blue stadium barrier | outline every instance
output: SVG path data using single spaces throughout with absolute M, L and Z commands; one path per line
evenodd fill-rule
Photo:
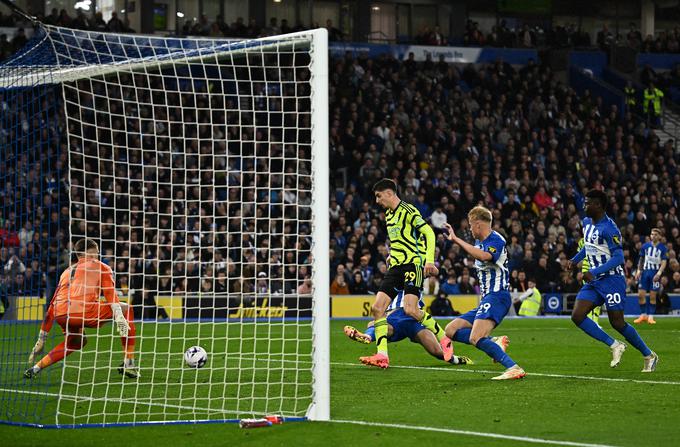
M 586 52 L 582 51 L 573 51 L 569 53 L 569 65 L 584 68 L 590 69 L 596 77 L 601 77 L 604 69 L 607 65 L 607 57 L 606 53 L 599 51 L 590 51 Z
M 604 103 L 608 108 L 612 105 L 618 106 L 619 116 L 622 118 L 625 111 L 625 96 L 621 93 L 610 87 L 596 77 L 587 75 L 581 68 L 571 65 L 569 72 L 569 83 L 581 97 L 587 89 L 593 98 L 602 97 Z
M 638 53 L 636 66 L 640 68 L 648 64 L 655 69 L 663 69 L 670 70 L 676 65 L 680 64 L 680 54 L 668 53 Z

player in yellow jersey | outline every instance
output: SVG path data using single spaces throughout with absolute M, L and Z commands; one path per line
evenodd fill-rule
M 415 207 L 403 201 L 397 196 L 397 184 L 392 179 L 382 179 L 374 185 L 373 190 L 377 204 L 385 208 L 385 217 L 390 248 L 389 268 L 381 284 L 371 311 L 374 322 L 377 353 L 372 356 L 360 357 L 361 363 L 386 369 L 389 365 L 388 348 L 388 324 L 385 312 L 393 299 L 403 290 L 404 294 L 404 313 L 417 321 L 434 334 L 442 347 L 444 357 L 443 360 L 448 362 L 453 354 L 452 342 L 444 336 L 444 332 L 431 315 L 419 307 L 418 303 L 425 275 L 438 275 L 438 270 L 434 263 L 435 241 L 435 234 Z

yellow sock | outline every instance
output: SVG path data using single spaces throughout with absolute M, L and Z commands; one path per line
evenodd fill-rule
M 374 326 L 375 330 L 375 335 L 377 348 L 377 352 L 387 355 L 388 353 L 387 342 L 388 326 L 386 317 L 375 320 Z
M 444 332 L 434 318 L 430 314 L 423 310 L 423 316 L 420 323 L 433 333 L 437 338 L 439 342 L 444 338 L 445 334 Z

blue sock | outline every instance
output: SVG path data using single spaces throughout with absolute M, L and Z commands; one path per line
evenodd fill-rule
M 649 315 L 650 311 L 650 304 L 647 300 L 645 303 L 645 314 Z
M 587 334 L 593 338 L 609 346 L 610 346 L 614 343 L 614 339 L 605 332 L 594 322 L 590 318 L 586 318 L 577 326 Z
M 504 367 L 509 368 L 517 364 L 503 351 L 501 347 L 492 341 L 490 337 L 486 337 L 480 340 L 479 340 L 476 346 L 479 349 L 484 352 L 493 359 L 502 364 Z
M 648 315 L 655 315 L 656 308 L 656 304 L 649 303 L 648 306 Z
M 647 306 L 646 301 L 644 304 L 640 304 L 640 314 L 646 314 L 647 310 Z
M 641 338 L 638 333 L 633 327 L 627 323 L 623 330 L 619 331 L 625 338 L 626 340 L 643 354 L 643 356 L 647 356 L 651 354 L 651 350 L 647 346 Z
M 371 339 L 371 341 L 375 341 L 375 329 L 373 326 L 369 326 L 364 333 L 370 337 Z
M 454 335 L 453 341 L 461 342 L 466 344 L 470 344 L 469 337 L 471 333 L 471 328 L 465 328 L 461 329 L 458 329 Z

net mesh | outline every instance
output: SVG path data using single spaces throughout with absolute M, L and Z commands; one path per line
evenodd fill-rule
M 52 187 L 50 211 L 40 225 L 48 225 L 48 242 L 60 262 L 41 255 L 42 271 L 52 267 L 52 290 L 25 293 L 22 303 L 37 308 L 29 320 L 35 320 L 70 261 L 73 244 L 82 238 L 98 242 L 102 262 L 112 269 L 117 297 L 130 306 L 135 335 L 120 340 L 104 303 L 97 305 L 101 328 L 83 328 L 72 319 L 65 322 L 67 342 L 85 332 L 88 343 L 28 382 L 18 380 L 38 331 L 36 325 L 2 324 L 4 358 L 14 365 L 2 375 L 4 419 L 40 423 L 77 424 L 224 419 L 271 414 L 306 416 L 314 400 L 312 321 L 314 298 L 312 259 L 315 191 L 319 180 L 312 167 L 312 65 L 315 49 L 312 33 L 243 42 L 227 42 L 123 36 L 47 27 L 35 37 L 29 48 L 0 68 L 0 83 L 6 100 L 30 93 L 31 99 L 7 106 L 14 111 L 12 120 L 3 120 L 3 129 L 16 129 L 24 113 L 45 121 L 50 149 L 38 175 L 43 186 Z M 16 171 L 26 170 L 21 157 L 42 153 L 36 141 L 19 143 L 15 134 L 3 138 L 3 154 L 15 148 Z M 185 349 L 201 345 L 208 353 L 208 362 L 202 369 L 189 369 L 182 360 Z M 132 341 L 140 377 L 132 380 L 119 373 L 125 349 Z M 46 352 L 65 339 L 55 328 Z M 19 327 L 23 328 L 18 349 L 10 342 Z M 16 223 L 23 224 L 32 220 L 28 209 Z M 29 410 L 30 400 L 41 401 L 41 409 Z M 3 216 L 10 209 L 4 201 Z

